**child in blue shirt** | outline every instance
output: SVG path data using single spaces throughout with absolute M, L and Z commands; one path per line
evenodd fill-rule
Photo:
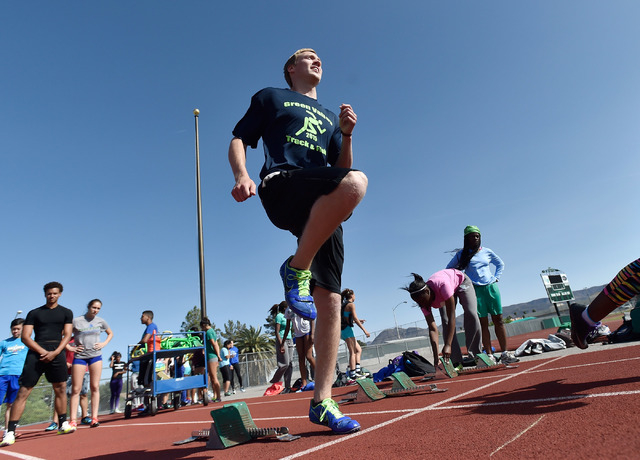
M 10 415 L 11 407 L 16 398 L 19 388 L 18 380 L 22 372 L 28 349 L 22 342 L 21 337 L 24 319 L 17 318 L 12 321 L 10 325 L 12 337 L 0 342 L 0 403 L 6 403 L 5 418 L 5 427 L 8 427 Z

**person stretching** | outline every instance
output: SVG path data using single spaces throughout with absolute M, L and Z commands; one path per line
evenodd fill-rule
M 600 325 L 600 321 L 615 309 L 628 301 L 635 296 L 640 294 L 640 257 L 620 270 L 614 279 L 603 289 L 589 306 L 575 303 L 570 305 L 571 331 L 572 340 L 577 347 L 585 350 Z

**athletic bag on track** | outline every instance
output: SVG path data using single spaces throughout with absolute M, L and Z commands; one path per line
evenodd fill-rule
M 607 337 L 609 343 L 620 343 L 638 340 L 640 340 L 640 334 L 634 332 L 632 323 L 631 319 L 624 318 L 623 323 L 617 330 L 609 334 Z
M 435 374 L 436 372 L 434 365 L 425 358 L 414 351 L 404 351 L 402 357 L 404 372 L 410 377 L 423 376 L 429 374 Z

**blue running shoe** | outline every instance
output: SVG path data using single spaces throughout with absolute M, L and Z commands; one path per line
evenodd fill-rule
M 45 431 L 54 431 L 58 429 L 58 424 L 56 422 L 52 422 L 46 429 L 45 427 Z
M 341 413 L 336 402 L 332 398 L 327 398 L 315 406 L 313 405 L 313 401 L 310 402 L 309 419 L 313 423 L 329 427 L 334 433 L 341 434 L 347 434 L 359 431 L 361 427 L 358 422 L 346 416 Z
M 310 294 L 311 271 L 307 270 L 300 270 L 290 267 L 289 262 L 292 257 L 289 257 L 283 264 L 280 269 L 280 274 L 283 281 L 285 292 L 285 299 L 289 307 L 298 315 L 303 318 L 310 320 L 315 320 L 317 313 L 314 303 L 314 299 Z

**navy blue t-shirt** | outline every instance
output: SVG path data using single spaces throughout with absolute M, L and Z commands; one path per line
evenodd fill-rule
M 252 97 L 249 109 L 233 130 L 233 135 L 254 149 L 262 137 L 265 156 L 265 163 L 260 174 L 261 179 L 273 171 L 282 170 L 303 169 L 333 165 L 338 159 L 341 147 L 342 139 L 337 115 L 325 108 L 314 99 L 288 89 L 265 88 Z

